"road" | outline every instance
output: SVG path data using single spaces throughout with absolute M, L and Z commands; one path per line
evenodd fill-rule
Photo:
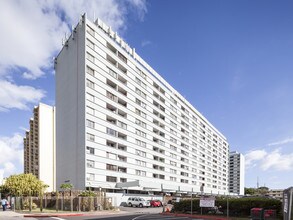
M 193 220 L 192 218 L 184 217 L 177 217 L 167 216 L 163 216 L 159 214 L 141 214 L 139 215 L 129 215 L 125 216 L 125 215 L 120 216 L 115 215 L 115 216 L 87 216 L 67 217 L 58 218 L 56 217 L 46 218 L 39 218 L 39 220 L 98 220 L 102 219 L 107 220 Z
M 93 220 L 97 219 L 98 220 L 102 219 L 109 220 L 191 220 L 192 218 L 185 217 L 181 217 L 163 216 L 159 214 L 162 212 L 162 208 L 142 208 L 124 207 L 120 207 L 120 210 L 124 212 L 110 215 L 98 215 L 76 216 L 57 217 L 43 218 L 37 218 L 35 219 L 44 220 Z

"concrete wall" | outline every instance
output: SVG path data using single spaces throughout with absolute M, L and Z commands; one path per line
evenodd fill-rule
M 66 44 L 58 56 L 55 64 L 56 78 L 56 149 L 57 189 L 63 182 L 69 182 L 73 184 L 75 188 L 83 189 L 85 185 L 85 160 L 84 156 L 85 148 L 85 137 L 84 130 L 85 124 L 84 120 L 85 84 L 84 76 L 85 72 L 85 37 L 84 33 L 85 25 L 83 22 L 82 25 L 78 25 Z
M 55 191 L 55 108 L 44 104 L 40 103 L 38 108 L 39 114 L 39 133 L 38 131 L 39 139 L 39 179 L 49 186 L 46 191 Z

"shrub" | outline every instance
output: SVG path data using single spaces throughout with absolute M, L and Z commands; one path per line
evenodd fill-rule
M 237 217 L 246 217 L 250 215 L 251 208 L 256 208 L 273 209 L 277 211 L 277 215 L 282 215 L 282 205 L 281 201 L 274 199 L 265 198 L 257 197 L 247 197 L 243 198 L 228 198 L 229 208 L 229 215 Z M 191 203 L 190 199 L 186 200 L 182 200 L 179 202 L 174 204 L 174 212 L 187 212 L 191 210 Z M 215 202 L 215 206 L 217 206 L 221 212 L 225 215 L 227 214 L 227 198 L 221 197 L 217 197 Z M 199 198 L 193 200 L 193 212 L 201 213 L 205 214 L 209 214 L 212 208 L 202 208 L 202 211 L 199 205 Z
M 29 203 L 30 205 L 29 200 L 27 200 L 23 202 L 23 208 L 25 209 L 29 209 Z M 32 202 L 31 207 L 33 208 L 31 209 L 36 209 L 37 207 L 36 203 Z

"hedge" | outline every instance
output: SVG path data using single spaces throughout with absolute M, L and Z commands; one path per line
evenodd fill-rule
M 242 217 L 246 217 L 250 216 L 250 211 L 252 208 L 256 208 L 273 209 L 277 211 L 277 215 L 280 216 L 282 215 L 282 202 L 278 200 L 274 199 L 267 198 L 253 197 L 255 198 L 247 197 L 242 198 L 228 198 L 229 206 L 229 216 Z M 173 212 L 190 212 L 191 208 L 191 202 L 190 198 L 185 200 L 181 200 L 180 202 L 174 203 Z M 192 200 L 193 204 L 193 212 L 199 214 L 202 212 L 202 214 L 214 214 L 212 208 L 202 208 L 202 210 L 199 206 L 199 198 L 197 198 Z M 223 198 L 216 198 L 215 202 L 215 206 L 217 206 L 219 210 L 223 215 L 227 215 L 227 199 L 222 197 Z

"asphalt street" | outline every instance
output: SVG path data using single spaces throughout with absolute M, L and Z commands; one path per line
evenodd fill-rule
M 111 220 L 192 220 L 192 218 L 184 217 L 177 217 L 167 216 L 163 216 L 159 214 L 141 214 L 139 215 L 130 215 L 124 216 L 126 215 L 120 216 L 121 215 L 117 216 L 118 215 L 112 216 L 85 216 L 65 217 L 61 217 L 63 218 L 58 217 L 44 218 L 39 218 L 39 220 L 93 220 L 97 219 L 102 220 L 100 219 Z

